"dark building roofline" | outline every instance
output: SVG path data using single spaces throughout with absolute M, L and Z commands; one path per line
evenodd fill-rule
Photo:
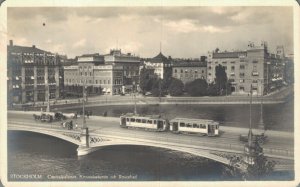
M 207 63 L 206 62 L 196 61 L 178 61 L 180 62 L 175 62 L 173 63 L 173 67 L 206 67 L 207 65 Z
M 212 58 L 239 58 L 240 55 L 242 55 L 246 56 L 247 54 L 247 52 L 245 51 L 236 51 L 234 52 L 221 52 L 215 53 L 215 51 L 212 55 Z
M 158 55 L 150 59 L 149 61 L 153 63 L 162 63 L 160 62 L 166 63 L 170 63 L 170 60 L 160 52 Z
M 32 47 L 24 46 L 12 45 L 8 45 L 7 48 L 8 52 L 21 53 L 39 53 L 54 54 L 54 53 L 49 52 L 38 48 L 33 45 Z

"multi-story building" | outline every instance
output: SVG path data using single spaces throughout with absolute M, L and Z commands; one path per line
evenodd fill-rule
M 223 52 L 219 52 L 217 51 L 208 53 L 207 76 L 208 83 L 213 83 L 215 79 L 215 70 L 216 66 L 220 65 L 225 67 L 226 72 L 228 80 L 231 84 L 231 90 L 233 94 L 250 94 L 251 84 L 253 93 L 258 95 L 265 94 L 276 88 L 281 85 L 284 76 L 283 65 L 283 59 L 284 53 L 279 51 L 283 49 L 282 47 L 277 49 L 278 53 L 277 55 L 269 53 L 268 50 L 267 45 L 264 41 L 260 46 L 256 46 L 252 43 L 248 44 L 248 49 L 243 51 Z
M 8 89 L 8 102 L 9 106 L 15 103 L 19 104 L 24 103 L 42 101 L 48 101 L 48 98 L 59 98 L 60 96 L 63 84 L 62 83 L 62 68 L 60 62 L 59 56 L 55 54 L 39 49 L 35 46 L 30 47 L 13 45 L 13 41 L 10 39 L 10 43 L 7 48 L 7 71 L 8 79 L 7 83 Z
M 137 56 L 130 54 L 132 53 L 123 54 L 120 49 L 112 49 L 109 54 L 104 55 L 104 58 L 105 64 L 114 66 L 119 66 L 123 68 L 123 79 L 122 92 L 125 93 L 136 91 L 138 87 L 139 81 L 139 76 L 140 58 Z
M 172 59 L 165 57 L 161 52 L 156 56 L 152 58 L 148 59 L 147 58 L 144 62 L 144 67 L 147 69 L 153 69 L 154 73 L 158 78 L 163 79 L 166 77 L 164 76 L 171 76 L 172 67 L 171 60 Z
M 78 95 L 82 95 L 82 86 L 85 86 L 87 88 L 87 92 L 91 94 L 96 94 L 101 93 L 113 95 L 118 94 L 122 92 L 123 80 L 123 66 L 119 65 L 111 64 L 104 64 L 104 55 L 94 54 L 87 55 L 83 55 L 78 58 L 76 65 L 65 66 L 64 69 L 65 74 L 64 75 L 65 88 L 69 94 L 74 93 Z
M 206 62 L 202 62 L 198 60 L 179 60 L 181 61 L 177 61 L 173 62 L 172 67 L 172 77 L 173 77 L 180 80 L 185 84 L 188 82 L 190 82 L 196 79 L 206 79 L 207 75 L 207 71 Z

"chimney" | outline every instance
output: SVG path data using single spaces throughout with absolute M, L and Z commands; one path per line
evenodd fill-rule
M 9 45 L 12 46 L 13 46 L 13 40 L 9 40 Z
M 32 48 L 36 48 L 36 46 L 34 45 L 32 45 Z

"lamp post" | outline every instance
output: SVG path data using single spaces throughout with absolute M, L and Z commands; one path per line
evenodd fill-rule
M 47 77 L 46 82 L 48 95 L 47 99 L 48 99 L 47 105 L 46 112 L 50 112 L 50 88 L 48 80 L 48 79 Z
M 268 94 L 269 88 L 269 66 L 268 65 L 272 63 L 268 62 L 266 63 L 267 65 L 267 85 L 266 94 Z
M 263 115 L 263 78 L 261 81 L 261 91 L 260 100 L 261 98 L 260 107 L 260 118 L 258 126 L 260 129 L 264 129 L 265 127 L 264 128 Z
M 82 87 L 83 91 L 82 89 L 83 93 L 83 97 L 82 101 L 83 107 L 83 122 L 82 129 L 87 129 L 85 115 L 85 103 L 86 93 L 86 89 L 85 80 L 83 80 L 83 87 L 82 85 L 83 89 Z

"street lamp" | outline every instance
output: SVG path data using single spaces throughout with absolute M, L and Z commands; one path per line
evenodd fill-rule
M 260 110 L 260 118 L 258 126 L 260 129 L 264 129 L 265 128 L 263 120 L 263 78 L 261 81 L 261 92 L 260 99 L 261 97 Z
M 46 82 L 47 87 L 48 97 L 48 101 L 47 105 L 46 112 L 50 112 L 50 88 L 48 80 L 48 79 L 47 77 L 45 84 Z
M 269 66 L 268 65 L 272 63 L 268 62 L 266 63 L 267 65 L 267 85 L 266 94 L 268 94 L 269 88 Z
M 82 89 L 83 93 L 83 100 L 82 98 L 83 106 L 83 122 L 82 129 L 87 129 L 85 115 L 85 104 L 86 90 L 85 80 L 83 80 L 83 87 L 82 85 L 83 89 L 82 87 L 83 91 Z

